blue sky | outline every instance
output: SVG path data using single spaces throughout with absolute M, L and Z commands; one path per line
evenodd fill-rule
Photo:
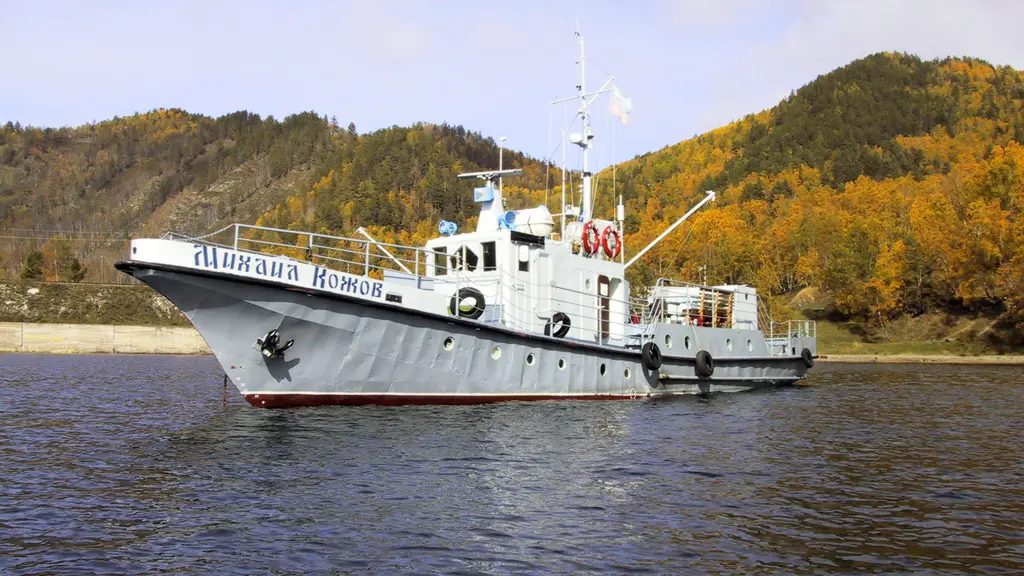
M 604 101 L 596 106 L 597 164 L 602 166 L 671 144 L 774 105 L 790 91 L 851 60 L 882 50 L 911 52 L 926 58 L 968 55 L 1024 69 L 1023 2 L 923 0 L 662 1 L 524 0 L 518 2 L 381 0 L 376 2 L 235 0 L 176 1 L 0 1 L 0 22 L 5 48 L 0 67 L 0 120 L 40 126 L 76 125 L 168 106 L 214 116 L 242 109 L 277 117 L 308 110 L 356 124 L 359 132 L 420 121 L 458 123 L 491 137 L 508 136 L 507 146 L 538 157 L 549 156 L 558 142 L 564 110 L 548 106 L 551 99 L 574 94 L 577 49 L 572 32 L 578 16 L 590 60 L 588 87 L 596 88 L 611 73 L 634 104 L 629 126 L 614 126 Z

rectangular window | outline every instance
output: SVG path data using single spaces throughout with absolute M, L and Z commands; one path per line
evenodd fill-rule
M 522 272 L 528 272 L 529 270 L 529 261 L 527 260 L 522 260 L 518 262 L 518 270 Z
M 483 251 L 483 255 L 484 271 L 492 271 L 496 270 L 496 243 L 492 241 L 493 242 L 486 242 L 482 243 Z
M 447 255 L 446 247 L 442 246 L 438 246 L 433 249 L 434 250 L 435 276 L 444 276 L 447 272 Z

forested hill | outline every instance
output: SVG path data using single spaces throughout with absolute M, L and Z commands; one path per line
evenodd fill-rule
M 911 55 L 875 54 L 819 77 L 771 109 L 617 166 L 617 190 L 627 202 L 627 252 L 640 249 L 711 189 L 720 196 L 629 271 L 638 289 L 660 275 L 697 279 L 702 269 L 709 283 L 752 283 L 764 294 L 791 294 L 807 286 L 822 289 L 833 313 L 882 325 L 895 316 L 937 309 L 1020 311 L 1024 305 L 1024 224 L 1019 216 L 1024 195 L 1024 78 L 1019 71 L 968 58 L 925 62 Z M 25 255 L 42 244 L 35 230 L 64 235 L 42 245 L 42 261 L 29 262 L 46 278 L 112 280 L 111 259 L 123 256 L 125 246 L 105 239 L 175 230 L 198 233 L 232 220 L 345 234 L 364 224 L 383 238 L 409 242 L 425 241 L 443 217 L 471 226 L 476 212 L 469 183 L 455 180 L 456 173 L 498 166 L 496 143 L 459 127 L 420 125 L 362 134 L 309 112 L 278 120 L 241 112 L 214 119 L 175 110 L 161 110 L 72 129 L 0 128 L 0 228 L 6 238 L 0 261 L 7 279 L 25 272 Z M 505 151 L 505 165 L 525 167 L 526 177 L 504 183 L 511 208 L 544 203 L 557 210 L 559 173 L 521 154 Z M 597 215 L 612 215 L 611 170 L 599 175 Z M 89 272 L 68 274 L 72 257 L 83 258 Z
M 1024 146 L 1024 77 L 1019 71 L 973 59 L 951 59 L 927 62 L 906 54 L 875 54 L 824 75 L 795 92 L 772 109 L 618 166 L 619 188 L 628 199 L 628 245 L 639 249 L 701 197 L 705 190 L 717 190 L 720 200 L 691 219 L 691 224 L 667 239 L 634 273 L 638 281 L 676 273 L 693 279 L 704 265 L 708 282 L 750 282 L 766 293 L 780 294 L 811 286 L 823 289 L 831 298 L 831 311 L 881 324 L 897 315 L 935 309 L 1020 309 L 1024 295 Z
M 161 234 L 169 230 L 199 234 L 234 221 L 253 223 L 263 216 L 262 223 L 287 227 L 312 227 L 335 233 L 350 232 L 362 224 L 405 230 L 434 225 L 441 217 L 462 222 L 476 213 L 472 205 L 472 182 L 456 181 L 455 174 L 498 166 L 499 152 L 494 140 L 460 127 L 426 125 L 395 127 L 359 135 L 351 123 L 346 129 L 313 113 L 296 114 L 280 121 L 241 111 L 214 119 L 177 110 L 159 110 L 75 128 L 26 128 L 10 123 L 0 129 L 0 268 L 7 280 L 21 277 L 27 255 L 40 248 L 43 260 L 33 260 L 31 275 L 52 280 L 114 281 L 120 277 L 110 264 L 125 254 L 127 236 Z M 544 166 L 514 151 L 504 150 L 504 164 L 526 169 L 520 183 L 535 188 L 544 185 Z M 76 258 L 85 264 L 85 273 L 71 266 Z

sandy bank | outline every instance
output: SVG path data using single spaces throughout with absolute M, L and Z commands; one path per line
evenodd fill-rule
M 841 355 L 823 354 L 816 360 L 820 362 L 849 363 L 876 363 L 899 364 L 909 363 L 922 364 L 957 364 L 1012 365 L 1024 365 L 1024 356 L 1020 355 L 957 356 L 949 355 Z

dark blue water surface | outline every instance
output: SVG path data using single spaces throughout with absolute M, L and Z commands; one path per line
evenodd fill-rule
M 221 373 L 210 357 L 40 356 L 0 354 L 0 574 L 147 573 L 238 574 L 343 573 L 561 573 L 736 574 L 811 573 L 1024 574 L 1024 369 L 1004 367 L 826 365 L 815 368 L 806 385 L 766 392 L 654 401 L 513 403 L 464 407 L 326 407 L 275 411 L 251 408 L 232 390 L 224 404 Z

